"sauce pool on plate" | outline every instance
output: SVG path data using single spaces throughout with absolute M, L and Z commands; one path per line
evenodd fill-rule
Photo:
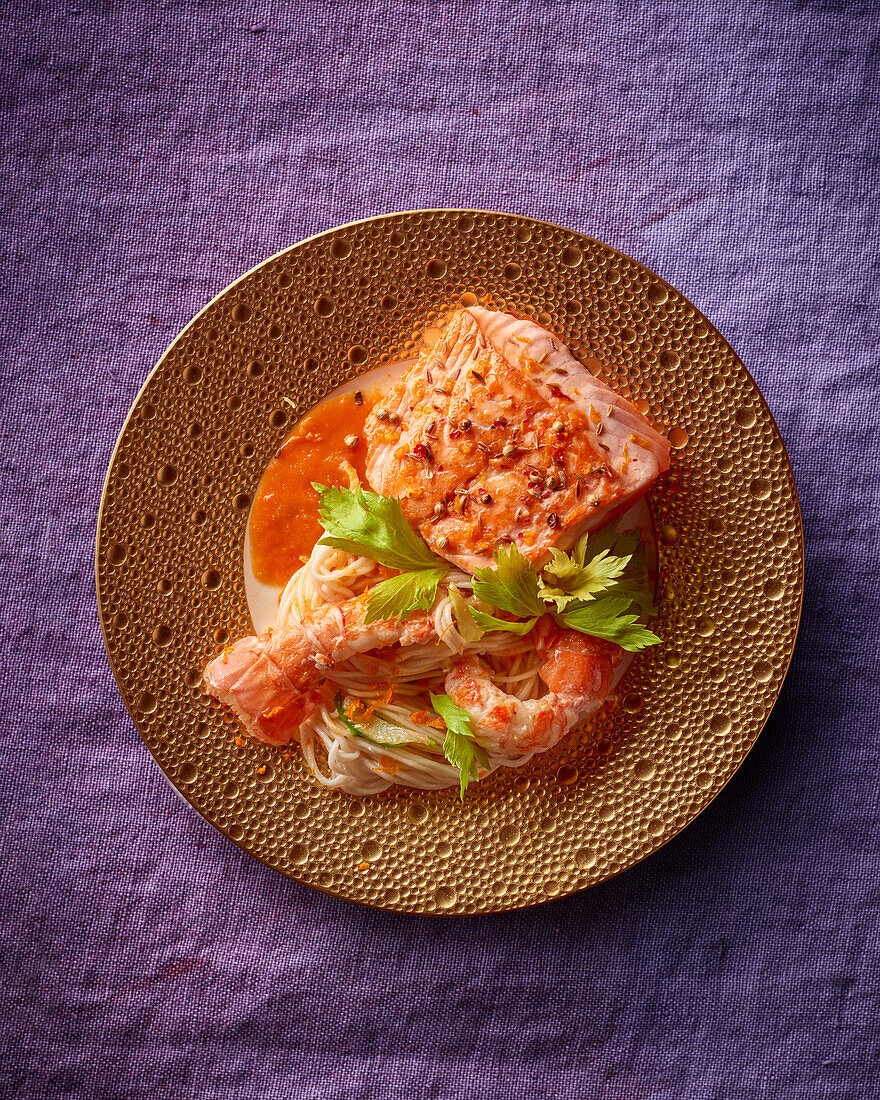
M 334 486 L 348 487 L 352 468 L 363 482 L 366 447 L 363 433 L 365 421 L 375 399 L 361 391 L 362 403 L 358 405 L 355 391 L 350 390 L 324 400 L 301 419 L 268 465 L 259 484 L 252 507 L 249 527 L 251 562 L 254 578 L 266 585 L 283 586 L 308 557 L 322 532 L 318 514 L 318 495 L 312 487 L 313 482 Z M 352 447 L 352 437 L 358 438 Z

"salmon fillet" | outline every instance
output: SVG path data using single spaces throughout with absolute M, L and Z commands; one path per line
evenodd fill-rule
M 366 420 L 367 478 L 374 491 L 400 499 L 405 514 L 435 552 L 468 571 L 491 564 L 496 548 L 512 541 L 531 562 L 542 564 L 552 548 L 569 549 L 583 533 L 602 527 L 637 500 L 669 465 L 669 442 L 627 400 L 599 380 L 555 336 L 532 321 L 475 306 L 455 314 L 439 342 L 408 370 Z

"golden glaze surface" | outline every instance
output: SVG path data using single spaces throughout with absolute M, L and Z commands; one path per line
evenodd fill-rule
M 779 432 L 753 380 L 724 339 L 690 303 L 650 271 L 608 246 L 556 226 L 523 217 L 479 211 L 415 211 L 355 222 L 307 240 L 261 264 L 218 296 L 181 332 L 147 380 L 121 432 L 106 480 L 98 528 L 96 562 L 99 608 L 108 653 L 122 696 L 149 750 L 178 790 L 215 827 L 255 857 L 303 884 L 370 906 L 423 914 L 454 915 L 516 909 L 582 890 L 633 865 L 675 835 L 716 796 L 754 743 L 778 695 L 795 644 L 803 586 L 803 536 L 794 480 Z M 200 690 L 201 668 L 224 643 L 251 630 L 244 589 L 242 549 L 250 500 L 264 468 L 293 423 L 335 385 L 376 365 L 409 355 L 452 309 L 488 293 L 493 307 L 531 316 L 560 335 L 575 354 L 594 356 L 604 365 L 603 378 L 649 413 L 674 443 L 672 469 L 649 494 L 660 545 L 658 645 L 638 656 L 617 700 L 588 730 L 516 772 L 502 771 L 470 789 L 463 805 L 454 793 L 395 790 L 377 798 L 355 798 L 327 790 L 312 780 L 298 754 L 237 741 L 237 721 Z

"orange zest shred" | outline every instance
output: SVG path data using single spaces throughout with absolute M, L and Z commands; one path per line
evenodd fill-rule
M 446 726 L 443 720 L 430 712 L 422 710 L 411 712 L 410 716 L 410 720 L 416 723 L 440 730 L 445 730 Z
M 389 775 L 395 775 L 400 769 L 400 765 L 392 758 L 383 755 L 378 758 L 379 765 L 384 772 Z
M 234 740 L 236 745 L 239 747 L 244 747 L 246 741 L 240 736 L 236 736 Z
M 369 720 L 373 715 L 377 708 L 389 704 L 393 700 L 394 689 L 393 685 L 389 685 L 386 691 L 371 704 L 367 709 L 363 717 L 364 722 Z
M 346 717 L 351 721 L 355 720 L 361 709 L 366 709 L 365 705 L 360 699 L 353 699 L 345 710 Z
M 265 773 L 267 769 L 266 770 L 266 765 L 262 765 L 262 766 L 256 769 L 256 774 L 260 775 Z
M 262 712 L 261 717 L 267 719 L 273 718 L 284 710 L 283 706 L 280 705 L 266 710 Z

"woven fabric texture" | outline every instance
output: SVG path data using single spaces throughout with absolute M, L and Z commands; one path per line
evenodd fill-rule
M 498 1098 L 633 1100 L 862 1099 L 877 1094 L 878 1078 L 878 516 L 878 112 L 880 18 L 875 4 L 807 0 L 499 2 L 209 0 L 3 4 L 2 174 L 5 213 L 0 390 L 3 435 L 2 848 L 0 1096 L 22 1098 Z M 734 345 L 766 396 L 788 446 L 801 494 L 807 541 L 807 586 L 801 635 L 787 682 L 769 725 L 735 779 L 695 824 L 649 860 L 586 894 L 518 914 L 448 921 L 388 915 L 336 901 L 281 878 L 226 842 L 175 796 L 144 748 L 118 696 L 102 645 L 94 597 L 93 540 L 104 470 L 129 405 L 163 348 L 207 300 L 258 261 L 307 235 L 368 214 L 437 205 L 505 210 L 551 220 L 599 238 L 644 262 L 692 299 Z

